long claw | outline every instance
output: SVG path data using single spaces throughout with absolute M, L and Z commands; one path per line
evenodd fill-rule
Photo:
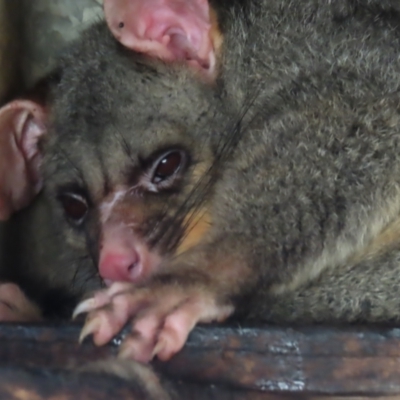
M 99 329 L 101 324 L 101 320 L 98 318 L 93 318 L 93 319 L 87 322 L 86 323 L 83 328 L 80 335 L 79 339 L 79 343 L 82 343 L 84 339 L 88 336 L 92 334 Z
M 96 308 L 96 302 L 94 298 L 90 298 L 80 303 L 74 310 L 72 318 L 75 319 L 78 315 L 89 312 L 95 308 Z
M 164 349 L 165 345 L 166 344 L 159 340 L 155 347 L 152 353 L 151 358 L 152 359 L 156 356 Z
M 121 346 L 121 350 L 118 353 L 118 358 L 122 359 L 123 360 L 133 359 L 134 357 L 134 353 L 131 347 L 129 346 Z

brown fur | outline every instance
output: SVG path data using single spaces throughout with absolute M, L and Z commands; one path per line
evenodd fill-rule
M 188 154 L 188 163 L 173 190 L 155 194 L 144 190 L 124 199 L 126 209 L 147 209 L 141 235 L 165 258 L 153 282 L 198 282 L 221 302 L 245 307 L 245 315 L 260 320 L 315 322 L 369 322 L 399 320 L 398 282 L 399 248 L 395 246 L 396 222 L 400 213 L 400 145 L 398 27 L 400 8 L 396 1 L 346 0 L 330 3 L 309 0 L 301 3 L 286 0 L 229 2 L 221 0 L 213 2 L 223 39 L 218 57 L 219 68 L 213 85 L 202 81 L 184 65 L 170 65 L 121 48 L 103 23 L 93 26 L 70 49 L 60 63 L 60 80 L 52 87 L 50 133 L 43 143 L 45 187 L 41 201 L 46 203 L 52 240 L 59 240 L 56 255 L 45 257 L 52 286 L 59 281 L 58 270 L 65 271 L 64 280 L 70 283 L 77 271 L 83 292 L 94 276 L 99 249 L 98 209 L 106 197 L 120 187 L 128 188 L 146 173 L 146 166 L 160 151 L 178 146 Z M 58 198 L 60 192 L 81 190 L 90 204 L 88 218 L 79 228 L 67 220 Z M 185 236 L 185 220 L 206 207 L 207 220 Z M 31 247 L 37 250 L 42 244 L 34 237 Z M 195 166 L 208 165 L 200 175 Z M 27 264 L 22 271 L 33 271 Z

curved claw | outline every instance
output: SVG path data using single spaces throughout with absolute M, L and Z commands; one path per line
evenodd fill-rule
M 134 352 L 130 346 L 124 346 L 122 345 L 120 350 L 118 354 L 118 358 L 122 360 L 125 360 L 134 359 Z
M 79 343 L 82 343 L 85 338 L 92 334 L 100 328 L 101 324 L 101 322 L 99 318 L 93 318 L 93 319 L 87 322 L 86 323 L 83 328 L 80 335 L 79 339 Z
M 164 342 L 160 341 L 156 344 L 156 345 L 151 355 L 151 359 L 152 359 L 158 355 L 165 347 L 165 346 Z
M 96 302 L 94 298 L 90 298 L 80 303 L 75 309 L 73 313 L 72 319 L 74 319 L 79 315 L 91 311 L 97 307 L 97 306 Z

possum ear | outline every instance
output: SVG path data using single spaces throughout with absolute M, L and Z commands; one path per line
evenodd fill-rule
M 20 209 L 27 205 L 39 191 L 42 183 L 39 174 L 40 154 L 38 148 L 38 140 L 46 131 L 45 125 L 46 117 L 44 107 L 38 103 L 28 100 L 16 100 L 0 108 L 0 220 L 5 220 L 15 211 Z
M 194 66 L 199 67 L 208 74 L 213 74 L 215 67 L 215 42 L 217 34 L 213 26 L 208 0 L 104 0 L 104 12 L 110 30 L 119 42 L 129 49 L 168 61 L 183 60 Z

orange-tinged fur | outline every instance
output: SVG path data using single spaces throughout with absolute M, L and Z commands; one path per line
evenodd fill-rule
M 221 49 L 223 42 L 223 36 L 221 31 L 220 30 L 216 13 L 214 9 L 210 7 L 210 16 L 211 26 L 210 35 L 216 55 L 218 56 L 221 50 Z
M 400 217 L 390 224 L 375 238 L 370 242 L 368 246 L 357 254 L 351 259 L 352 263 L 357 263 L 363 260 L 373 259 L 391 248 L 397 247 L 400 242 Z
M 183 239 L 180 243 L 177 249 L 177 254 L 181 254 L 191 248 L 200 243 L 209 231 L 212 223 L 211 215 L 207 209 L 201 209 L 194 213 L 189 214 L 185 219 L 184 226 L 188 225 L 187 226 Z

